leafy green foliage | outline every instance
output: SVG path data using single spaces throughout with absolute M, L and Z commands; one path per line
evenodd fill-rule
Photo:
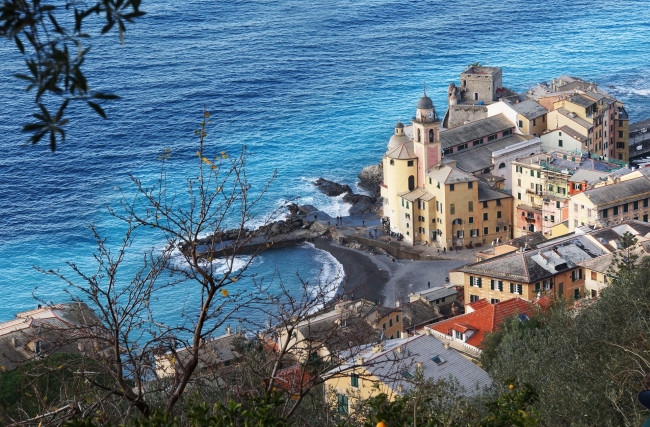
M 536 393 L 530 385 L 526 384 L 522 386 L 516 383 L 507 384 L 506 391 L 493 400 L 486 403 L 488 413 L 481 421 L 481 426 L 507 426 L 534 427 L 539 425 L 540 420 L 539 413 L 533 406 L 537 397 Z
M 126 24 L 145 14 L 140 9 L 141 0 L 101 0 L 91 4 L 69 0 L 65 2 L 44 2 L 40 0 L 4 0 L 0 7 L 0 36 L 12 41 L 25 59 L 26 73 L 15 73 L 15 77 L 27 81 L 26 92 L 35 91 L 34 100 L 40 111 L 32 115 L 38 120 L 25 125 L 22 130 L 31 133 L 30 142 L 34 144 L 40 141 L 45 135 L 49 135 L 50 147 L 54 152 L 58 138 L 64 142 L 65 134 L 62 127 L 69 122 L 62 117 L 70 101 L 83 101 L 102 118 L 106 118 L 106 113 L 98 101 L 119 99 L 116 95 L 91 90 L 83 71 L 83 65 L 90 47 L 85 46 L 90 35 L 82 31 L 83 24 L 92 16 L 100 16 L 104 18 L 101 34 L 106 33 L 116 26 L 121 43 L 124 43 L 124 35 Z M 71 12 L 74 18 L 74 28 L 70 29 L 61 24 L 60 17 Z M 54 102 L 59 99 L 54 115 L 46 105 Z
M 42 360 L 37 360 L 26 363 L 13 370 L 0 373 L 0 420 L 26 415 L 33 416 L 57 407 L 76 399 L 89 398 L 92 389 L 77 372 L 87 370 L 89 361 L 78 355 L 59 353 Z
M 514 381 L 534 387 L 538 396 L 536 406 L 543 424 L 551 425 L 640 425 L 648 414 L 635 400 L 638 392 L 644 388 L 650 375 L 650 345 L 648 338 L 650 311 L 650 265 L 639 262 L 629 271 L 624 265 L 617 272 L 627 280 L 616 280 L 603 290 L 601 298 L 580 307 L 558 305 L 545 316 L 540 327 L 528 329 L 514 328 L 507 330 L 494 351 L 488 371 L 492 378 L 499 382 Z

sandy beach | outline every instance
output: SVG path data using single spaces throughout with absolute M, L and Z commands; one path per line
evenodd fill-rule
M 319 238 L 313 242 L 316 248 L 330 252 L 342 265 L 345 273 L 345 277 L 338 293 L 356 299 L 363 298 L 389 306 L 394 306 L 397 299 L 408 302 L 408 294 L 425 290 L 430 282 L 431 287 L 444 285 L 448 270 L 464 265 L 468 261 L 460 260 L 443 260 L 423 261 L 394 259 L 386 255 L 380 254 L 372 254 L 362 251 L 342 246 L 326 238 Z

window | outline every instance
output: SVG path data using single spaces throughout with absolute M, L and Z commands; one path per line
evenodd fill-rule
M 502 217 L 502 213 L 501 211 L 497 211 L 497 218 L 501 218 Z
M 469 212 L 473 212 L 473 201 L 469 201 L 468 204 L 468 210 Z
M 556 201 L 556 208 L 559 209 L 560 207 L 560 201 Z
M 419 127 L 417 130 L 417 142 L 420 142 L 421 138 L 421 133 Z
M 434 142 L 434 133 L 433 129 L 430 129 L 429 132 L 429 143 Z
M 540 282 L 536 282 L 534 286 L 535 286 L 535 292 L 539 292 L 540 290 Z
M 629 204 L 627 203 L 623 205 L 623 212 L 626 213 L 628 212 L 629 208 Z
M 474 95 L 474 100 L 478 100 L 478 93 L 475 92 Z
M 523 126 L 523 121 L 521 120 L 518 121 L 519 128 L 522 128 Z
M 591 280 L 597 280 L 597 272 L 593 271 L 591 273 Z
M 483 214 L 483 219 L 484 221 L 488 220 L 488 213 L 486 212 L 484 213 Z
M 613 215 L 618 215 L 619 213 L 619 207 L 617 206 L 616 205 L 613 209 Z
M 499 291 L 503 291 L 503 283 L 500 279 L 498 282 L 498 289 Z
M 489 234 L 488 231 L 488 227 L 484 227 L 483 234 L 485 235 Z
M 446 362 L 446 360 L 438 355 L 433 356 L 431 359 L 436 365 L 440 365 Z
M 483 208 L 488 208 L 488 202 L 486 201 L 481 202 L 483 203 Z
M 479 300 L 479 299 L 478 295 L 471 295 L 470 293 L 470 302 L 474 302 Z
M 643 200 L 643 206 L 644 208 L 648 207 L 649 199 L 647 198 Z
M 523 293 L 523 288 L 521 284 L 510 283 L 510 293 L 522 295 Z
M 382 326 L 382 330 L 385 331 L 386 331 L 386 323 L 383 323 Z
M 624 149 L 625 147 L 625 146 L 624 142 L 617 142 L 616 144 L 616 148 L 619 149 Z
M 501 206 L 501 201 L 502 200 L 498 199 L 496 201 L 496 206 Z
M 571 275 L 572 281 L 574 282 L 578 280 L 582 279 L 582 269 L 572 270 Z
M 352 373 L 351 376 L 351 386 L 357 388 L 359 387 L 359 375 L 354 373 Z
M 551 215 L 550 217 L 550 221 L 553 222 L 555 221 L 554 216 L 555 215 Z
M 500 232 L 500 228 L 498 225 L 495 229 L 495 232 L 498 233 Z
M 500 302 L 500 299 L 491 298 L 491 304 L 496 304 Z
M 458 230 L 457 233 L 457 238 L 461 239 L 464 238 L 464 230 Z
M 390 165 L 394 165 L 394 161 L 392 158 L 390 161 Z
M 576 299 L 580 299 L 580 289 L 578 288 L 577 287 L 574 291 L 574 298 Z
M 506 164 L 503 162 L 501 162 L 498 167 L 500 169 L 502 169 L 506 167 Z
M 473 187 L 473 182 L 468 182 L 468 189 L 472 189 Z
M 469 217 L 468 219 L 468 223 L 472 224 L 473 222 L 473 217 Z
M 492 279 L 490 281 L 490 289 L 493 290 L 495 289 L 495 281 L 496 280 Z
M 608 209 L 604 209 L 601 211 L 601 215 L 603 218 L 607 218 L 608 216 Z
M 539 171 L 537 171 L 537 178 L 541 178 L 541 172 Z
M 408 162 L 407 160 L 407 165 L 408 167 L 412 167 L 414 165 L 414 161 L 413 160 L 409 160 Z
M 533 126 L 536 126 L 536 119 L 533 119 Z
M 393 325 L 393 319 L 389 319 L 389 327 L 392 327 Z
M 399 315 L 396 315 L 395 319 L 395 323 L 399 323 Z
M 620 131 L 618 131 L 618 135 L 621 139 L 623 136 L 623 131 L 618 130 Z
M 454 331 L 455 333 L 455 337 L 457 340 L 464 341 L 464 334 L 458 331 Z
M 429 177 L 429 184 L 432 184 L 432 179 L 433 178 Z
M 346 395 L 342 394 L 337 394 L 337 409 L 339 414 L 348 414 L 349 409 L 348 402 L 348 398 Z
M 530 176 L 533 177 L 534 177 L 534 170 L 531 169 L 530 172 Z
M 455 186 L 453 185 L 455 184 L 450 184 L 449 187 L 450 191 L 454 191 Z
M 563 147 L 563 140 L 561 139 L 558 140 L 558 145 L 559 147 Z
M 492 134 L 487 137 L 487 142 L 492 141 L 497 139 L 497 134 Z
M 636 201 L 633 204 L 633 209 L 636 210 L 639 208 L 639 203 L 640 202 Z

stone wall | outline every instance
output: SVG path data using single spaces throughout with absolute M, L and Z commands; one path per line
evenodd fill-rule
M 448 120 L 446 124 L 449 129 L 463 125 L 467 122 L 471 122 L 483 119 L 488 117 L 487 112 L 487 106 L 483 105 L 482 106 L 470 105 L 455 105 L 449 106 L 448 113 Z

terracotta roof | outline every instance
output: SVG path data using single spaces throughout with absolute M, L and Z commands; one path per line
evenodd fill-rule
M 530 316 L 534 313 L 535 309 L 533 304 L 520 298 L 513 298 L 494 304 L 488 304 L 473 312 L 451 318 L 428 326 L 430 328 L 441 333 L 449 335 L 451 330 L 457 330 L 463 333 L 469 330 L 474 330 L 476 331 L 465 343 L 480 348 L 485 333 L 494 332 L 498 327 L 506 318 L 515 314 L 526 314 Z
M 275 377 L 275 384 L 277 387 L 292 393 L 301 392 L 309 387 L 311 378 L 305 367 L 298 364 L 278 371 Z
M 470 307 L 475 311 L 487 306 L 491 305 L 490 304 L 486 299 L 481 299 L 477 301 L 475 301 L 473 302 L 468 304 L 468 307 Z

